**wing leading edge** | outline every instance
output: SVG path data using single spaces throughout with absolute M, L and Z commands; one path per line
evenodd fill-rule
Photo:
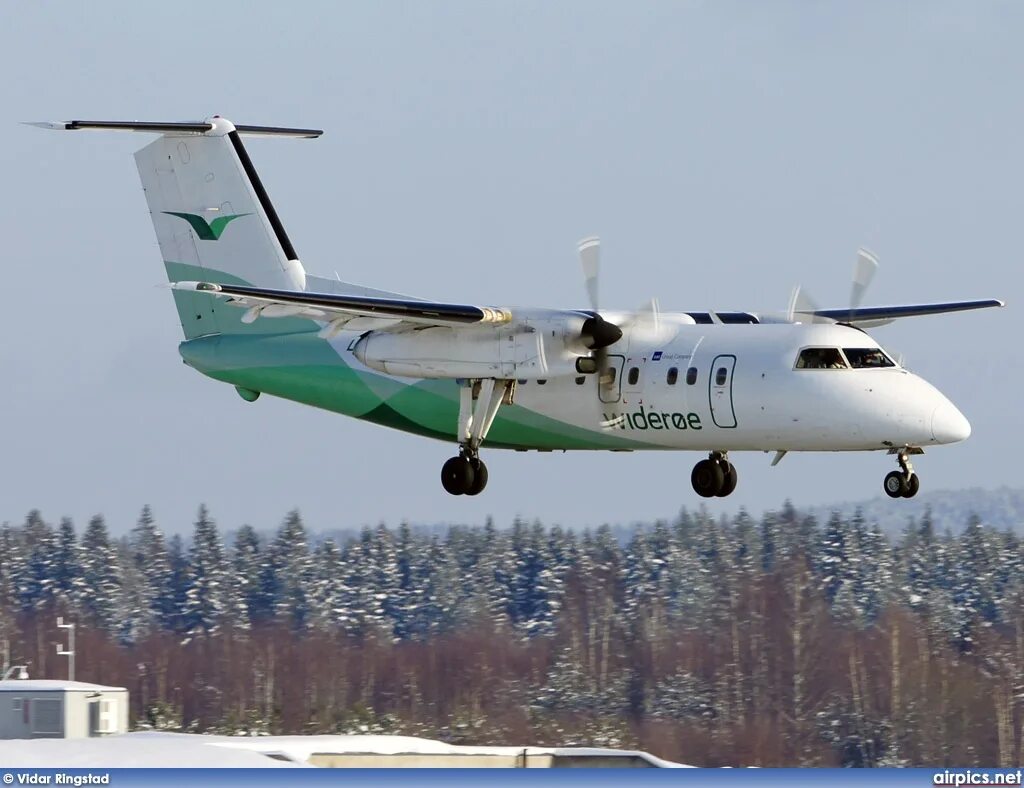
M 939 314 L 1005 306 L 1005 302 L 997 299 L 974 300 L 921 304 L 867 307 L 824 309 L 796 313 L 800 315 L 806 315 L 864 327 L 885 325 L 899 318 Z
M 504 308 L 397 298 L 281 290 L 248 286 L 199 282 L 176 282 L 171 285 L 173 289 L 207 293 L 249 310 L 242 321 L 251 322 L 260 317 L 299 316 L 328 321 L 336 331 L 353 318 L 365 318 L 383 320 L 396 327 L 405 324 L 446 326 L 479 324 L 498 325 L 510 323 L 513 319 L 511 310 Z M 963 301 L 870 307 L 823 309 L 797 312 L 794 316 L 823 319 L 865 328 L 881 326 L 900 318 L 948 313 L 1006 306 L 998 298 Z

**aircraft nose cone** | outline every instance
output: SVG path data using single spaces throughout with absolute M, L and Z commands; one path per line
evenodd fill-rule
M 959 410 L 948 401 L 936 407 L 932 416 L 932 434 L 935 442 L 943 444 L 960 442 L 967 439 L 971 433 L 971 427 L 969 422 Z

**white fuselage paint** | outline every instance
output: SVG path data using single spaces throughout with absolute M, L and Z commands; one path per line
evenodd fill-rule
M 687 319 L 662 316 L 656 337 L 650 331 L 626 330 L 622 339 L 607 350 L 617 375 L 613 387 L 600 386 L 596 374 L 586 375 L 581 385 L 574 367 L 576 355 L 564 351 L 565 316 L 539 311 L 528 319 L 529 331 L 503 329 L 481 344 L 480 328 L 463 329 L 475 339 L 464 346 L 486 347 L 486 360 L 500 364 L 502 377 L 518 378 L 514 404 L 551 418 L 594 432 L 608 432 L 645 443 L 649 449 L 720 450 L 852 451 L 961 442 L 970 434 L 970 425 L 950 401 L 927 381 L 900 367 L 869 369 L 796 369 L 798 352 L 805 347 L 874 348 L 879 345 L 863 331 L 843 325 L 771 323 L 732 325 L 695 325 Z M 350 351 L 354 338 L 351 334 L 333 344 L 352 364 L 360 365 Z M 679 372 L 675 385 L 668 384 L 668 370 L 674 366 Z M 688 383 L 687 370 L 697 368 L 696 382 Z M 402 355 L 398 345 L 387 348 L 392 358 Z M 725 369 L 725 385 L 715 383 L 720 369 Z M 450 362 L 456 343 L 446 343 Z M 636 382 L 631 382 L 630 369 L 637 369 Z M 433 355 L 443 366 L 443 352 Z

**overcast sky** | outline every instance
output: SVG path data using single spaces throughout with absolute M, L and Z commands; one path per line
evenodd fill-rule
M 180 330 L 141 190 L 131 154 L 150 138 L 132 134 L 58 134 L 18 125 L 17 121 L 68 118 L 186 120 L 218 113 L 241 123 L 310 126 L 327 130 L 319 141 L 257 140 L 246 143 L 307 270 L 401 292 L 454 301 L 576 307 L 587 303 L 573 246 L 586 234 L 602 236 L 605 306 L 630 308 L 658 296 L 663 309 L 784 309 L 792 286 L 801 281 L 822 305 L 845 305 L 857 246 L 873 248 L 882 261 L 868 304 L 1002 296 L 1006 310 L 909 320 L 874 335 L 953 399 L 973 423 L 968 443 L 931 450 L 916 462 L 924 490 L 1017 483 L 1022 434 L 1019 323 L 1024 110 L 1024 3 L 871 3 L 496 2 L 402 3 L 11 3 L 0 28 L 0 58 L 5 85 L 0 111 L 5 289 L 0 315 L 1 521 L 19 522 L 32 506 L 51 519 L 105 513 L 115 534 L 128 530 L 145 502 L 168 531 L 186 531 L 203 500 L 223 527 L 273 528 L 296 505 L 314 529 L 400 522 L 510 522 L 515 515 L 576 526 L 667 517 L 699 502 L 688 482 L 696 454 L 533 454 L 486 452 L 491 484 L 480 498 L 450 497 L 439 486 L 439 469 L 451 446 L 267 397 L 246 405 L 233 390 L 183 367 L 177 352 Z M 775 469 L 764 454 L 736 454 L 740 488 L 713 511 L 872 497 L 895 464 L 883 454 L 789 456 Z

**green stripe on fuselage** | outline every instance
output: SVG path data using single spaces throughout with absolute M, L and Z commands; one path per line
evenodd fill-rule
M 452 380 L 424 380 L 408 384 L 373 372 L 355 370 L 343 361 L 333 347 L 314 332 L 281 334 L 210 335 L 181 343 L 180 354 L 191 367 L 216 380 L 399 429 L 443 440 L 456 441 L 459 386 Z M 486 439 L 487 446 L 520 449 L 617 449 L 640 448 L 646 444 L 603 431 L 589 431 L 514 405 L 502 407 Z

